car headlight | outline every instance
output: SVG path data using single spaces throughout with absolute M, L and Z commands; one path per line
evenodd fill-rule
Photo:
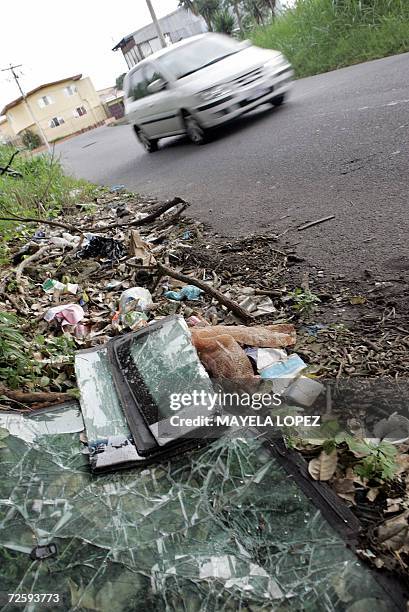
M 207 101 L 224 95 L 228 95 L 231 91 L 227 86 L 223 85 L 219 85 L 208 89 L 201 92 L 200 93 L 199 95 L 202 100 Z

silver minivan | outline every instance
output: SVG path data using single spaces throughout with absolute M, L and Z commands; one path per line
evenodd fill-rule
M 126 120 L 134 128 L 137 138 L 148 152 L 157 151 L 159 139 L 185 133 L 196 144 L 204 144 L 209 130 L 231 120 L 261 104 L 270 103 L 276 107 L 282 104 L 289 89 L 293 76 L 291 65 L 280 52 L 258 48 L 247 41 L 240 42 L 222 34 L 208 33 L 189 38 L 155 53 L 132 68 L 124 80 Z

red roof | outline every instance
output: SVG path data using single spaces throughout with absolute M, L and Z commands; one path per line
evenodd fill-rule
M 82 79 L 82 74 L 78 74 L 73 76 L 62 79 L 44 84 L 38 86 L 30 91 L 26 92 L 26 98 L 27 97 L 41 90 L 41 89 L 69 81 L 74 81 Z M 23 97 L 22 96 L 9 103 L 4 107 L 0 113 L 0 115 L 5 115 L 7 111 L 18 104 L 23 101 Z

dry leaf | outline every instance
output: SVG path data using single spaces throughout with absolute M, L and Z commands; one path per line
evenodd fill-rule
M 398 475 L 409 470 L 409 455 L 405 453 L 406 454 L 399 454 L 395 457 L 395 461 L 398 465 L 398 467 L 394 474 Z
M 405 513 L 387 520 L 378 527 L 378 537 L 380 542 L 383 547 L 394 551 L 409 550 L 409 527 L 408 523 L 409 511 L 406 511 Z
M 311 476 L 314 480 L 327 481 L 334 475 L 337 465 L 338 456 L 335 448 L 329 455 L 324 451 L 321 452 L 318 458 L 312 459 L 309 463 L 308 470 Z
M 387 510 L 386 508 L 385 513 L 391 513 L 399 511 L 400 507 L 400 505 L 403 501 L 403 499 L 402 498 L 398 498 L 394 499 L 389 498 L 386 500 L 387 506 Z
M 375 500 L 379 493 L 379 488 L 370 488 L 368 492 L 366 498 L 367 496 L 368 501 L 372 502 Z
M 355 491 L 356 491 L 353 480 L 346 478 L 336 480 L 334 484 L 334 488 L 338 496 L 354 504 L 355 504 Z

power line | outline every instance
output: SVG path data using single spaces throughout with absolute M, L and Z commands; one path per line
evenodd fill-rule
M 40 124 L 36 118 L 29 103 L 26 95 L 23 90 L 19 81 L 19 77 L 15 71 L 15 69 L 19 68 L 23 65 L 11 65 L 7 68 L 0 69 L 1 72 L 10 71 L 16 83 L 25 104 L 28 112 L 30 116 L 37 128 L 47 148 L 49 153 L 51 153 L 51 148 L 46 136 Z

